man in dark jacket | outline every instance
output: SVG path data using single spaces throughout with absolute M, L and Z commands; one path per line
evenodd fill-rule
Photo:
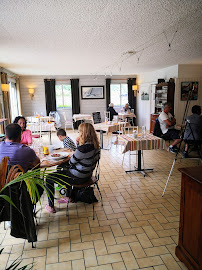
M 114 120 L 113 119 L 114 114 L 115 115 L 119 115 L 118 114 L 113 107 L 114 107 L 114 104 L 112 103 L 110 103 L 108 108 L 107 111 L 110 112 L 110 121 Z

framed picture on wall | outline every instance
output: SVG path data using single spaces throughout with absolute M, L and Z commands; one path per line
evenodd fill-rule
M 198 98 L 198 82 L 192 82 L 188 81 L 190 82 L 181 82 L 181 99 L 182 101 L 186 101 L 188 99 L 189 91 L 190 90 L 191 90 L 191 94 L 189 100 L 197 100 Z
M 81 86 L 81 98 L 84 99 L 104 99 L 104 86 Z

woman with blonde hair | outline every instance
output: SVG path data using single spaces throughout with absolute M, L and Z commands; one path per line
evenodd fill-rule
M 86 183 L 91 178 L 93 170 L 95 169 L 96 164 L 100 157 L 100 151 L 99 142 L 94 127 L 89 123 L 84 123 L 79 125 L 79 137 L 77 138 L 78 146 L 73 155 L 69 161 L 69 168 L 66 172 L 61 170 L 60 174 L 60 178 L 59 180 L 56 172 L 47 177 L 46 182 L 47 182 L 46 187 L 49 194 L 48 199 L 49 204 L 44 207 L 48 212 L 55 213 L 56 211 L 54 207 L 54 181 L 52 180 L 54 177 L 57 178 L 57 182 L 61 182 L 64 186 L 64 182 L 71 185 L 71 184 L 80 185 Z M 56 202 L 60 203 L 68 203 L 69 185 L 67 185 L 67 195 Z

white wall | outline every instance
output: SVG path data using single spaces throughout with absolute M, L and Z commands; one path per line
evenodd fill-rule
M 152 108 L 153 95 L 152 94 L 152 84 L 157 84 L 159 78 L 160 79 L 165 79 L 165 81 L 167 81 L 171 78 L 177 78 L 178 74 L 178 66 L 176 65 L 174 66 L 173 66 L 158 70 L 141 74 L 138 75 L 137 84 L 139 84 L 139 93 L 137 97 L 137 111 L 136 109 L 137 115 L 137 125 L 142 126 L 144 125 L 149 131 L 150 127 L 150 114 L 153 113 Z M 141 100 L 141 94 L 143 91 L 149 93 L 149 100 Z
M 188 115 L 192 114 L 191 113 L 191 109 L 193 105 L 198 105 L 202 106 L 202 65 L 189 65 L 185 64 L 187 65 L 179 65 L 179 68 L 178 77 L 176 81 L 175 101 L 175 114 L 177 122 L 177 123 L 181 124 L 182 122 L 183 117 L 186 104 L 186 101 L 181 101 L 181 82 L 185 82 L 189 81 L 191 82 L 196 81 L 199 83 L 198 94 L 198 100 L 194 101 L 190 101 Z
M 20 88 L 22 101 L 22 105 L 23 115 L 26 116 L 34 115 L 34 112 L 43 113 L 43 115 L 46 115 L 45 91 L 44 83 L 44 79 L 47 78 L 52 79 L 50 78 L 55 78 L 57 83 L 62 83 L 58 80 L 69 80 L 73 78 L 79 78 L 80 94 L 80 112 L 87 114 L 92 114 L 92 112 L 99 111 L 101 112 L 102 118 L 104 118 L 104 112 L 106 109 L 106 99 L 90 100 L 81 100 L 81 86 L 89 86 L 103 85 L 105 91 L 104 96 L 106 96 L 106 77 L 104 76 L 63 76 L 20 76 Z M 112 83 L 119 82 L 123 82 L 121 83 L 127 82 L 127 78 L 136 77 L 134 76 L 124 75 L 126 76 L 116 76 L 110 77 L 113 79 Z M 35 88 L 35 93 L 32 101 L 28 93 L 28 88 Z M 71 112 L 66 109 L 67 115 L 71 120 Z M 59 110 L 60 116 L 63 121 L 63 116 L 62 114 L 63 110 Z M 63 81 L 63 83 L 70 83 L 70 81 Z M 124 80 L 121 79 L 126 79 Z

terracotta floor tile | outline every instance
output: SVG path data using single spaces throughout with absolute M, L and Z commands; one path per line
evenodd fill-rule
M 112 264 L 113 270 L 126 270 L 126 268 L 123 262 L 117 262 L 119 263 L 114 263 Z
M 136 234 L 137 237 L 143 248 L 153 247 L 152 243 L 151 242 L 145 233 L 141 234 Z
M 139 267 L 135 258 L 132 252 L 130 251 L 126 252 L 122 252 L 121 254 L 127 270 L 138 269 Z
M 63 253 L 59 254 L 59 262 L 70 261 L 74 260 L 83 259 L 83 251 L 74 251 L 76 252 L 71 252 Z
M 107 253 L 106 245 L 105 244 L 104 240 L 96 240 L 95 242 L 94 240 L 94 244 L 96 253 L 97 256 L 102 255 L 106 255 Z
M 85 266 L 84 261 L 85 260 L 82 259 L 78 260 L 72 261 L 72 270 L 85 270 Z
M 123 252 L 126 251 L 130 251 L 130 248 L 128 244 L 117 244 L 119 245 L 107 246 L 108 254 L 113 253 Z
M 59 270 L 57 269 L 64 270 L 72 270 L 71 263 L 72 262 L 61 262 L 63 263 L 50 264 L 46 266 L 46 270 Z
M 163 255 L 161 255 L 161 257 L 164 263 L 169 270 L 179 270 L 181 269 L 179 265 L 177 263 L 172 256 L 173 255 L 167 254 Z
M 164 262 L 162 261 L 160 256 L 154 256 L 152 257 L 145 258 L 139 259 L 137 259 L 138 265 L 139 263 L 140 268 L 153 266 L 162 264 Z
M 115 254 L 105 255 L 101 256 L 97 256 L 98 263 L 99 265 L 104 264 L 119 262 L 123 261 L 122 260 L 122 258 L 120 254 L 121 253 L 117 253 Z
M 97 264 L 97 260 L 96 255 L 94 249 L 90 249 L 82 251 L 84 252 L 84 256 L 85 266 L 88 267 L 96 266 Z
M 85 268 L 88 270 L 113 270 L 111 264 L 104 264 L 106 265 L 102 265 L 93 267 Z
M 168 249 L 164 246 L 159 246 L 161 247 L 156 247 L 148 248 L 144 249 L 145 252 L 147 256 L 152 256 L 165 254 L 169 253 Z
M 46 263 L 49 264 L 54 263 L 58 263 L 58 247 L 49 247 L 51 248 L 47 248 L 47 256 Z
M 133 253 L 135 256 L 135 258 L 141 258 L 146 257 L 146 254 L 143 249 L 139 242 L 134 242 L 129 244 L 131 248 Z

